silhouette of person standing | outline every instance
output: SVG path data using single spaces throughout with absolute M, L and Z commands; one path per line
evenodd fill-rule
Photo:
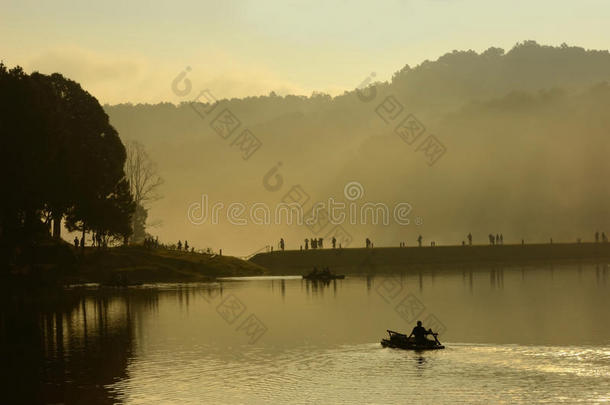
M 421 235 L 419 235 L 417 239 L 418 245 L 420 247 L 422 247 L 422 241 L 423 239 Z
M 472 235 L 470 232 L 467 236 L 469 246 L 472 246 Z
M 180 240 L 179 240 L 177 244 L 177 250 L 181 251 L 182 249 L 182 244 Z
M 414 335 L 416 344 L 425 344 L 427 339 L 424 337 L 432 332 L 427 330 L 422 326 L 422 321 L 417 321 L 417 326 L 414 327 L 409 337 L 409 338 Z
M 332 241 L 332 246 L 334 250 L 336 247 L 336 239 L 337 238 L 333 237 L 331 243 Z
M 369 248 L 371 244 L 371 242 L 369 238 L 366 238 L 365 242 L 366 246 L 366 248 Z
M 184 247 L 185 251 L 188 252 L 189 247 L 188 242 L 189 241 L 185 240 Z
M 285 248 L 285 243 L 283 238 L 281 238 L 280 241 L 280 248 L 283 252 Z
M 309 239 L 306 238 L 304 241 L 305 243 L 305 250 L 308 250 L 309 248 Z
M 79 246 L 79 241 L 78 237 L 75 237 L 74 242 L 75 247 L 78 248 Z

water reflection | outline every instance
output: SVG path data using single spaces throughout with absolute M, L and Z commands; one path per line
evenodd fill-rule
M 308 296 L 324 295 L 325 290 L 332 291 L 333 297 L 337 297 L 338 286 L 343 281 L 334 279 L 332 280 L 314 280 L 302 279 L 301 284 L 305 286 L 305 290 Z
M 155 309 L 158 304 L 158 297 L 152 291 L 146 291 L 115 294 L 108 292 L 85 296 L 79 291 L 25 291 L 3 294 L 0 330 L 2 354 L 5 369 L 3 380 L 11 389 L 13 403 L 38 403 L 42 402 L 57 403 L 78 403 L 80 398 L 88 398 L 89 403 L 113 403 L 105 386 L 126 377 L 127 362 L 133 353 L 134 334 L 141 312 Z
M 287 402 L 296 402 L 302 393 L 309 393 L 323 402 L 324 395 L 356 400 L 355 391 L 372 402 L 402 402 L 395 395 L 425 395 L 415 386 L 402 386 L 407 377 L 423 377 L 447 386 L 457 400 L 473 400 L 462 391 L 467 380 L 481 393 L 495 384 L 504 393 L 514 392 L 533 401 L 539 399 L 524 388 L 529 380 L 552 381 L 555 385 L 540 393 L 556 399 L 572 390 L 582 395 L 582 388 L 570 386 L 570 380 L 603 396 L 602 383 L 610 382 L 610 326 L 607 322 L 610 299 L 607 281 L 608 263 L 594 265 L 468 268 L 451 271 L 421 269 L 415 272 L 348 277 L 344 280 L 311 281 L 291 278 L 231 279 L 213 283 L 147 286 L 127 289 L 71 289 L 54 291 L 4 290 L 1 295 L 0 331 L 4 392 L 12 393 L 7 403 L 72 403 L 105 404 L 124 402 L 158 403 L 174 401 L 178 385 L 185 403 L 216 403 L 249 402 L 249 395 L 263 402 L 273 399 L 272 392 Z M 417 354 L 380 348 L 378 342 L 388 329 L 409 331 L 416 318 L 431 313 L 447 328 L 441 339 L 449 348 L 441 353 Z M 401 312 L 396 303 L 412 295 L 425 307 L 421 313 Z M 252 343 L 252 331 L 244 322 L 254 317 L 261 322 L 265 332 Z M 379 290 L 385 281 L 393 281 L 392 300 L 384 300 Z M 225 312 L 223 306 L 231 300 L 239 304 L 239 314 Z M 504 382 L 490 381 L 486 375 L 504 375 Z

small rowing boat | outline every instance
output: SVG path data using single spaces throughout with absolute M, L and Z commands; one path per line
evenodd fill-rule
M 423 342 L 416 342 L 416 338 L 412 337 L 410 338 L 406 335 L 395 331 L 387 330 L 389 337 L 388 339 L 382 339 L 380 344 L 384 347 L 397 348 L 405 350 L 413 350 L 417 351 L 434 350 L 444 349 L 446 347 L 440 343 L 437 337 L 438 333 L 430 333 L 434 338 L 434 340 L 427 339 Z
M 323 280 L 321 281 L 340 279 L 344 279 L 346 275 L 339 275 L 331 273 L 327 267 L 321 271 L 319 271 L 314 267 L 313 271 L 308 274 L 303 275 L 303 279 L 312 280 Z

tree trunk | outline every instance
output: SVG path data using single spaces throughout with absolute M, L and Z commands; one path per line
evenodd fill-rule
M 53 238 L 58 239 L 62 238 L 61 237 L 61 227 L 62 215 L 60 214 L 54 214 L 53 217 L 53 227 L 52 234 Z

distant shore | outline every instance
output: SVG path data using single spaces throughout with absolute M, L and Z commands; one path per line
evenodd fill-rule
M 259 253 L 247 261 L 235 257 L 186 252 L 161 248 L 147 248 L 140 246 L 129 246 L 104 249 L 91 248 L 77 249 L 64 242 L 37 247 L 35 263 L 17 266 L 8 274 L 9 282 L 27 285 L 59 285 L 93 283 L 109 286 L 126 286 L 147 283 L 169 283 L 208 282 L 223 277 L 266 276 L 275 275 L 304 275 L 316 267 L 320 269 L 327 267 L 334 273 L 347 274 L 371 274 L 400 271 L 445 270 L 463 270 L 467 268 L 554 263 L 610 262 L 610 243 L 533 244 L 525 245 L 406 247 L 389 247 L 299 250 Z
M 545 262 L 582 262 L 610 260 L 610 243 L 555 243 L 551 244 L 502 245 L 488 246 L 483 245 L 465 246 L 391 247 L 367 248 L 327 249 L 280 251 L 260 253 L 250 258 L 250 262 L 266 268 L 273 274 L 303 274 L 311 270 L 314 266 L 318 268 L 329 267 L 332 271 L 348 274 L 369 274 L 388 269 L 426 268 L 443 266 L 455 266 L 456 269 L 464 266 L 530 264 Z

